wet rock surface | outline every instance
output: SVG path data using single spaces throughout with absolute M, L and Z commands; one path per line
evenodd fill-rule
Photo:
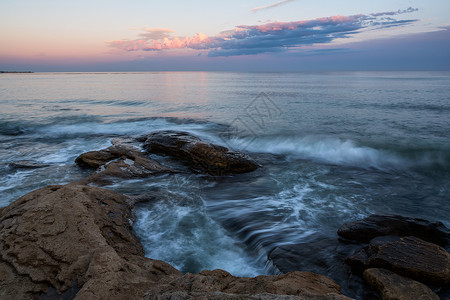
M 353 255 L 346 259 L 346 263 L 350 265 L 355 272 L 361 272 L 369 268 L 385 268 L 400 274 L 417 280 L 421 282 L 439 285 L 445 285 L 450 283 L 450 255 L 446 250 L 439 246 L 419 239 L 414 237 L 404 237 L 394 241 L 378 240 L 374 238 L 369 245 L 358 251 Z
M 293 272 L 276 276 L 260 276 L 253 278 L 249 278 L 235 277 L 223 270 L 215 270 L 213 271 L 203 271 L 198 274 L 187 274 L 172 281 L 166 284 L 159 285 L 148 291 L 144 297 L 145 300 L 156 299 L 337 299 L 351 299 L 340 294 L 340 286 L 327 277 L 312 273 L 306 272 Z
M 342 242 L 351 244 L 356 242 L 369 244 L 355 244 L 356 251 L 345 259 L 355 277 L 364 276 L 365 281 L 374 289 L 378 291 L 383 299 L 432 299 L 447 298 L 450 294 L 449 289 L 450 277 L 449 230 L 440 222 L 431 222 L 427 220 L 394 215 L 372 215 L 364 219 L 346 223 L 341 226 L 338 232 Z M 425 295 L 420 298 L 421 292 Z
M 380 236 L 394 235 L 399 236 L 414 236 L 421 239 L 444 247 L 450 244 L 450 230 L 444 226 L 442 222 L 431 222 L 427 220 L 407 217 L 396 215 L 372 215 L 364 219 L 346 223 L 341 226 L 338 231 L 338 235 L 343 238 L 360 242 L 366 243 L 370 242 L 373 238 Z
M 120 145 L 114 145 L 106 149 L 95 151 L 86 152 L 77 157 L 75 161 L 80 167 L 96 169 L 96 172 L 79 183 L 87 184 L 92 182 L 98 184 L 109 183 L 111 178 L 122 178 L 124 179 L 146 177 L 166 173 L 174 173 L 174 171 L 169 168 L 162 165 L 137 149 L 131 146 L 118 144 Z
M 199 138 L 187 132 L 169 131 L 157 131 L 139 139 L 143 144 L 144 149 L 150 153 L 168 155 L 183 161 L 192 168 L 198 171 L 212 175 L 240 174 L 253 171 L 258 168 L 258 164 L 247 156 L 241 153 L 229 150 L 228 148 L 203 141 Z
M 430 288 L 423 284 L 414 280 L 404 277 L 385 269 L 375 268 L 364 270 L 364 277 L 370 286 L 379 292 L 383 300 L 409 300 L 413 299 L 440 300 L 439 296 L 430 289 Z

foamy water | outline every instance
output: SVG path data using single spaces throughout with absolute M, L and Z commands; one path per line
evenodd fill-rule
M 354 73 L 294 74 L 193 73 L 89 74 L 0 74 L 0 205 L 5 206 L 27 192 L 51 184 L 63 184 L 84 178 L 90 173 L 77 167 L 73 161 L 80 153 L 107 148 L 115 138 L 134 138 L 156 130 L 181 130 L 190 132 L 206 140 L 247 153 L 261 164 L 262 168 L 252 173 L 215 178 L 198 174 L 183 173 L 130 180 L 119 180 L 106 187 L 129 195 L 151 194 L 152 201 L 137 205 L 134 229 L 141 239 L 148 257 L 164 260 L 185 272 L 197 272 L 203 269 L 221 268 L 240 276 L 278 273 L 266 256 L 275 246 L 306 243 L 318 237 L 335 239 L 337 230 L 342 223 L 364 217 L 372 213 L 404 215 L 442 221 L 449 227 L 450 135 L 450 73 Z M 27 160 L 48 166 L 35 169 L 12 168 L 9 163 Z M 164 164 L 172 164 L 167 158 L 151 156 Z M 355 296 L 355 292 L 343 286 L 345 293 Z M 306 264 L 304 270 L 314 270 L 314 266 Z M 339 282 L 344 278 L 332 278 Z

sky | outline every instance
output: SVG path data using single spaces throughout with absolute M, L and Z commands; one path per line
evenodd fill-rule
M 35 71 L 39 72 L 56 71 L 89 71 L 102 72 L 125 71 L 319 71 L 352 70 L 450 70 L 450 0 L 379 0 L 375 1 L 355 0 L 240 0 L 219 1 L 205 0 L 179 1 L 175 0 L 158 1 L 141 0 L 0 0 L 0 70 Z

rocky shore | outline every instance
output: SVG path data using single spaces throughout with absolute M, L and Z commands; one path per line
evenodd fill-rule
M 439 299 L 439 296 L 432 291 L 442 291 L 443 297 L 447 297 L 450 280 L 450 255 L 448 251 L 450 244 L 450 231 L 440 222 L 431 222 L 421 219 L 416 219 L 400 216 L 391 216 L 372 215 L 364 219 L 344 224 L 337 232 L 340 237 L 351 241 L 365 243 L 363 247 L 357 250 L 345 260 L 354 274 L 362 274 L 369 286 L 378 291 L 383 299 Z
M 182 172 L 198 172 L 213 176 L 240 174 L 256 170 L 260 165 L 244 154 L 231 151 L 227 148 L 209 143 L 185 132 L 161 131 L 137 139 L 142 143 L 143 151 L 126 142 L 116 140 L 110 148 L 81 154 L 75 161 L 80 167 L 92 170 L 91 175 L 81 181 L 63 185 L 48 186 L 26 194 L 8 206 L 0 209 L 0 299 L 351 299 L 341 294 L 341 287 L 333 280 L 323 275 L 302 271 L 301 261 L 313 257 L 315 249 L 338 249 L 327 245 L 339 245 L 342 254 L 330 253 L 331 262 L 320 262 L 324 270 L 334 266 L 340 274 L 351 272 L 365 281 L 385 299 L 440 299 L 436 292 L 447 289 L 450 282 L 450 232 L 443 224 L 399 216 L 374 216 L 342 225 L 335 239 L 325 241 L 319 237 L 316 243 L 280 246 L 270 251 L 269 260 L 284 274 L 251 278 L 233 276 L 224 270 L 203 271 L 197 274 L 184 274 L 165 262 L 144 257 L 144 251 L 139 239 L 133 232 L 133 207 L 137 201 L 145 201 L 146 197 L 132 197 L 97 187 L 114 179 L 124 179 Z M 152 158 L 154 154 L 171 156 L 183 165 L 164 166 Z

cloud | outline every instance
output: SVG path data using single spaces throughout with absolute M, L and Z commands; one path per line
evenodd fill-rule
M 392 11 L 388 12 L 374 13 L 370 15 L 376 17 L 383 16 L 391 16 L 398 15 L 402 14 L 415 12 L 418 11 L 418 8 L 414 8 L 410 7 L 405 10 Z
M 167 28 L 144 28 L 144 30 L 145 32 L 140 34 L 139 36 L 143 38 L 155 40 L 157 40 L 170 37 L 170 34 L 175 32 L 175 30 Z
M 294 1 L 296 0 L 284 0 L 282 1 L 281 1 L 274 3 L 270 5 L 258 7 L 251 9 L 251 11 L 255 12 L 259 12 L 258 11 L 272 8 L 277 7 L 284 4 Z
M 125 40 L 106 42 L 110 47 L 114 47 L 126 51 L 155 51 L 171 49 L 180 49 L 184 48 L 201 49 L 208 49 L 207 43 L 212 39 L 202 33 L 198 33 L 193 37 L 172 37 L 168 34 L 175 31 L 148 31 L 140 34 L 141 39 L 133 40 Z
M 340 38 L 348 38 L 366 30 L 383 29 L 408 25 L 418 20 L 397 20 L 391 16 L 413 12 L 418 9 L 409 8 L 405 10 L 401 10 L 394 12 L 387 12 L 364 15 L 341 16 L 341 15 L 302 21 L 286 22 L 273 22 L 260 25 L 240 25 L 231 30 L 222 32 L 214 37 L 199 33 L 192 37 L 182 37 L 172 36 L 175 30 L 164 28 L 151 28 L 140 34 L 137 40 L 123 40 L 107 42 L 108 46 L 124 51 L 160 51 L 174 49 L 183 49 L 206 50 L 209 56 L 232 56 L 279 52 L 295 50 L 303 46 L 319 44 L 326 44 Z

